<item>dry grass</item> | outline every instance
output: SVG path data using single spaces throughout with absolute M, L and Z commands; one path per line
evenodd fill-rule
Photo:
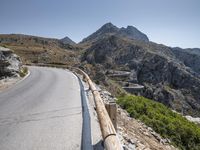
M 18 55 L 21 57 L 23 64 L 57 64 L 72 65 L 78 62 L 77 56 L 79 52 L 80 47 L 73 46 L 69 45 L 63 45 L 59 40 L 32 36 L 22 35 L 16 35 L 12 34 L 14 35 L 0 35 L 0 45 L 3 46 L 7 47 L 11 49 Z

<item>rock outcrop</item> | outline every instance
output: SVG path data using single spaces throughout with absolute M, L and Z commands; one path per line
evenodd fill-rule
M 19 76 L 20 66 L 21 68 L 21 63 L 20 58 L 9 49 L 2 47 L 0 47 L 0 79 L 8 77 L 14 77 Z
M 173 48 L 172 50 L 175 55 L 177 58 L 178 59 L 184 63 L 184 65 L 188 67 L 198 75 L 200 74 L 200 49 L 185 49 L 177 48 Z

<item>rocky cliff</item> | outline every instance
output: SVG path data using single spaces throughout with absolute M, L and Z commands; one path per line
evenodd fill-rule
M 21 65 L 22 65 L 19 57 L 15 54 L 9 49 L 2 47 L 0 47 L 0 79 L 8 77 L 14 77 L 19 76 L 19 73 Z
M 184 65 L 191 68 L 195 73 L 196 71 L 196 75 L 199 75 L 200 73 L 200 49 L 186 49 L 176 48 L 172 48 L 173 53 L 175 54 L 176 58 L 183 62 Z

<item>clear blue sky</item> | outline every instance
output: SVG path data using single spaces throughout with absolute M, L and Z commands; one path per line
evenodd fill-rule
M 66 36 L 77 42 L 81 41 L 82 39 L 95 31 L 104 24 L 108 22 L 111 22 L 119 27 L 130 25 L 133 25 L 146 34 L 150 39 L 152 41 L 170 46 L 179 46 L 184 48 L 189 47 L 200 47 L 200 0 L 0 0 L 0 34 L 14 33 L 18 33 L 57 38 L 62 38 Z

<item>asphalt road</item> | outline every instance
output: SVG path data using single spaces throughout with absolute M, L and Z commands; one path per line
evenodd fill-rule
M 80 88 L 78 78 L 69 71 L 60 69 L 39 67 L 29 67 L 30 75 L 25 79 L 11 88 L 5 91 L 0 93 L 0 150 L 73 150 L 80 149 L 81 145 L 82 123 L 82 110 Z

